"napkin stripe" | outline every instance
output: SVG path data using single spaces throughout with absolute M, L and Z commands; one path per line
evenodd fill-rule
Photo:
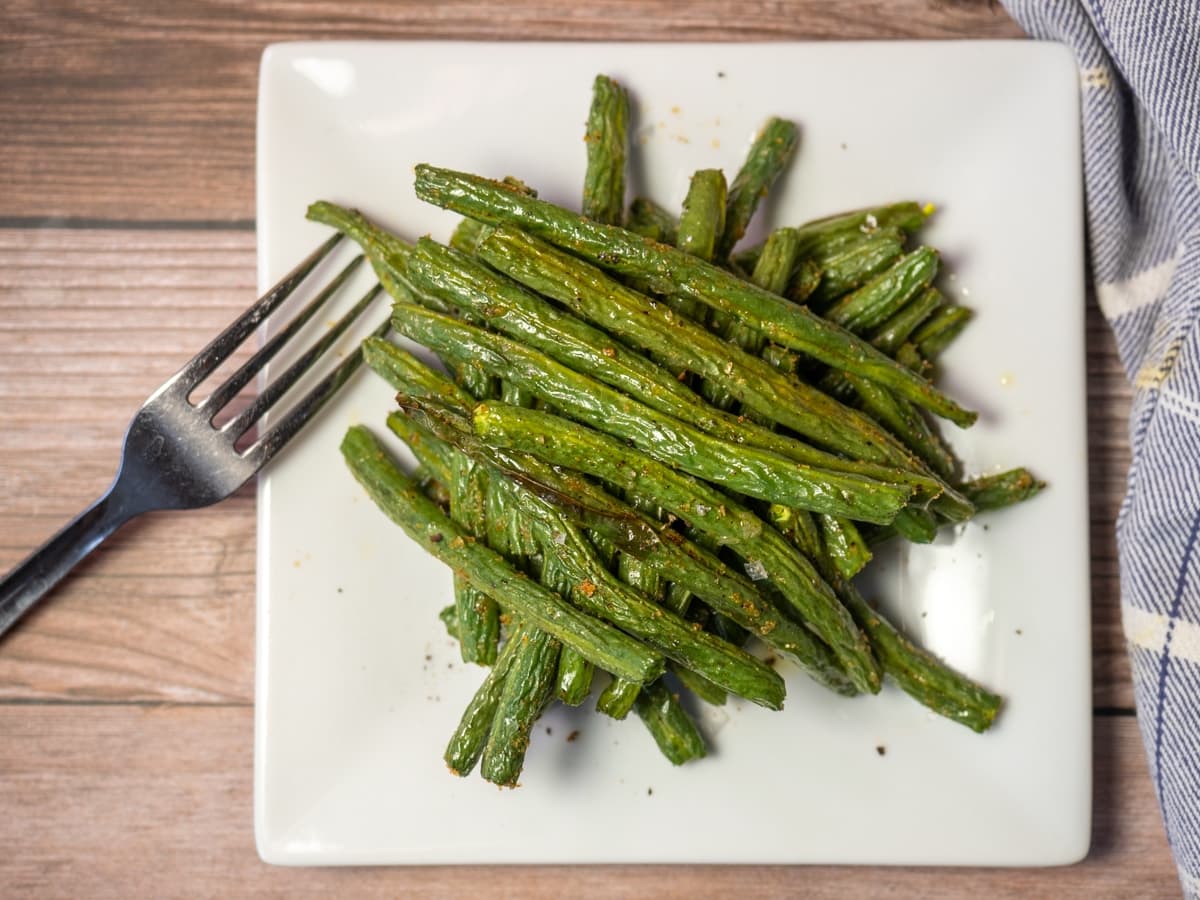
M 1200 665 L 1200 625 L 1178 619 L 1172 620 L 1166 615 L 1130 607 L 1126 609 L 1123 618 L 1124 636 L 1129 643 L 1145 650 L 1157 652 L 1164 645 L 1169 624 L 1174 626 L 1171 652 L 1174 657 L 1184 659 Z
M 1193 896 L 1200 895 L 1200 876 L 1193 876 L 1181 867 L 1178 869 L 1180 878 L 1181 885 L 1189 896 Z
M 1193 519 L 1179 572 L 1173 600 L 1168 616 L 1168 623 L 1162 646 L 1160 667 L 1158 679 L 1158 695 L 1155 723 L 1154 762 L 1153 769 L 1157 787 L 1159 804 L 1162 808 L 1169 840 L 1171 835 L 1167 813 L 1167 808 L 1163 805 L 1164 781 L 1162 777 L 1161 762 L 1163 740 L 1164 710 L 1167 692 L 1167 679 L 1171 658 L 1171 645 L 1187 579 L 1194 553 L 1197 537 L 1200 532 L 1200 514 L 1197 514 Z
M 1123 316 L 1120 330 L 1115 333 L 1117 350 L 1127 377 L 1132 381 L 1136 375 L 1137 363 L 1150 340 L 1161 304 L 1161 299 Z M 1139 429 L 1144 432 L 1146 422 L 1142 422 Z M 1134 426 L 1134 434 L 1138 434 L 1139 426 Z
M 1099 285 L 1097 289 L 1097 299 L 1100 307 L 1105 316 L 1110 319 L 1133 312 L 1150 303 L 1160 301 L 1165 295 L 1173 277 L 1178 261 L 1176 256 L 1172 255 L 1161 263 L 1143 271 L 1131 278 L 1124 281 L 1110 282 Z
M 1162 392 L 1160 402 L 1167 408 L 1177 415 L 1188 419 L 1195 425 L 1200 426 L 1200 402 L 1193 400 L 1166 387 Z

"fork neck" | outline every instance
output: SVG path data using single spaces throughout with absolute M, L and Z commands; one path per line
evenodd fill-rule
M 68 572 L 122 525 L 140 511 L 132 502 L 132 498 L 116 485 L 76 517 L 0 582 L 0 635 L 4 634 L 25 612 L 62 580 Z

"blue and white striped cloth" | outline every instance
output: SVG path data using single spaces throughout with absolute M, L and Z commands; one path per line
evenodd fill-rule
M 1014 17 L 1034 37 L 1060 41 L 1072 47 L 1080 67 L 1090 274 L 1100 308 L 1113 327 L 1121 360 L 1135 391 L 1130 432 L 1134 458 L 1117 527 L 1121 574 L 1123 623 L 1133 667 L 1138 715 L 1158 799 L 1185 895 L 1200 898 L 1200 546 L 1200 202 L 1200 0 L 1003 0 Z

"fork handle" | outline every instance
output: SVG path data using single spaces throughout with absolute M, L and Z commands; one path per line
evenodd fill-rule
M 131 513 L 110 491 L 96 501 L 32 554 L 0 582 L 0 636 L 6 633 L 21 616 L 63 579 L 66 574 L 131 517 Z

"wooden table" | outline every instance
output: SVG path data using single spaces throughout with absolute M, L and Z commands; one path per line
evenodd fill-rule
M 838 0 L 572 3 L 466 0 L 444 3 L 145 2 L 110 0 L 10 0 L 0 14 L 0 469 L 0 571 L 8 569 L 108 484 L 127 417 L 153 387 L 252 298 L 255 284 L 253 163 L 256 78 L 260 52 L 268 42 L 294 39 L 459 38 L 753 39 L 1020 38 L 1022 33 L 998 6 L 976 0 Z M 591 867 L 583 868 L 290 870 L 265 866 L 254 853 L 251 809 L 255 527 L 252 489 L 209 511 L 149 516 L 120 533 L 0 646 L 0 894 L 10 896 L 228 896 L 266 894 L 585 896 L 873 896 L 1176 896 L 1178 889 L 1140 743 L 1120 622 L 1113 526 L 1127 465 L 1127 390 L 1107 328 L 1090 304 L 1088 342 L 1096 787 L 1092 853 L 1076 867 L 1044 870 Z

